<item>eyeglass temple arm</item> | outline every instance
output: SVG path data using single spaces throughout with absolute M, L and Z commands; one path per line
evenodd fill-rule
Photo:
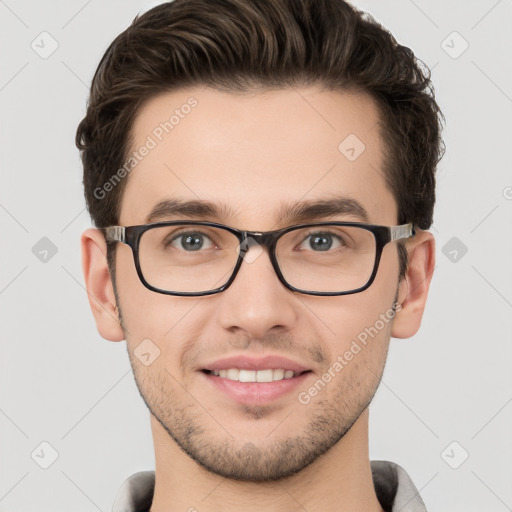
M 401 239 L 408 238 L 415 235 L 415 231 L 412 222 L 407 224 L 398 226 L 394 226 L 390 227 L 390 233 L 391 241 L 393 241 Z
M 107 242 L 120 242 L 125 243 L 125 227 L 121 226 L 113 226 L 105 228 L 105 236 Z

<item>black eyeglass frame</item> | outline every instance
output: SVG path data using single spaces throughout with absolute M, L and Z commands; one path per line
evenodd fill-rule
M 141 225 L 129 226 L 113 226 L 101 228 L 105 236 L 107 243 L 121 242 L 131 248 L 137 273 L 143 285 L 150 290 L 161 294 L 179 296 L 204 296 L 219 293 L 225 290 L 232 284 L 251 245 L 251 239 L 268 250 L 272 265 L 279 279 L 284 286 L 292 291 L 307 295 L 324 296 L 338 296 L 359 293 L 370 287 L 376 277 L 383 249 L 390 242 L 415 236 L 415 230 L 412 223 L 396 226 L 386 226 L 355 222 L 320 222 L 290 226 L 282 229 L 265 232 L 239 230 L 222 224 L 205 221 L 167 221 Z M 226 283 L 216 289 L 203 292 L 180 292 L 164 290 L 153 286 L 145 280 L 141 267 L 139 257 L 139 246 L 142 235 L 150 229 L 174 225 L 189 225 L 213 227 L 224 229 L 237 237 L 240 243 L 239 255 L 232 274 Z M 356 289 L 340 292 L 320 292 L 298 289 L 288 283 L 283 276 L 279 266 L 275 252 L 277 243 L 280 237 L 291 231 L 315 226 L 330 226 L 359 227 L 372 233 L 376 241 L 376 251 L 373 270 L 366 284 Z

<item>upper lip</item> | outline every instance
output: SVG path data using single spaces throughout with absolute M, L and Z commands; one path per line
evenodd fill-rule
M 298 373 L 306 371 L 310 369 L 285 357 L 276 355 L 269 355 L 261 357 L 254 357 L 242 356 L 233 356 L 220 359 L 207 364 L 207 365 L 201 369 L 210 370 L 225 370 L 233 368 L 251 370 L 278 369 L 291 370 Z

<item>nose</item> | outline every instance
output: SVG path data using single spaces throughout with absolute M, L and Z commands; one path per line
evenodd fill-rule
M 288 330 L 297 324 L 298 314 L 297 299 L 292 291 L 286 288 L 280 281 L 272 265 L 267 248 L 252 243 L 245 255 L 241 266 L 233 282 L 225 291 L 218 295 L 219 299 L 218 318 L 223 328 L 231 332 L 242 331 L 255 338 L 262 338 L 270 331 L 274 329 Z

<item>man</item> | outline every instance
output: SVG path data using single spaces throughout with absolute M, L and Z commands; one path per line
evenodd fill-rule
M 116 38 L 101 61 L 93 81 L 86 116 L 78 128 L 77 143 L 82 152 L 86 201 L 95 226 L 82 236 L 84 276 L 98 330 L 104 339 L 126 342 L 137 385 L 149 410 L 155 450 L 156 471 L 136 474 L 123 485 L 114 504 L 114 512 L 139 511 L 422 511 L 426 509 L 406 471 L 390 462 L 368 460 L 368 408 L 383 373 L 390 337 L 408 338 L 419 329 L 434 265 L 434 239 L 427 230 L 432 222 L 435 168 L 441 155 L 440 114 L 427 77 L 410 50 L 397 44 L 391 35 L 370 18 L 340 0 L 176 0 L 148 11 Z

